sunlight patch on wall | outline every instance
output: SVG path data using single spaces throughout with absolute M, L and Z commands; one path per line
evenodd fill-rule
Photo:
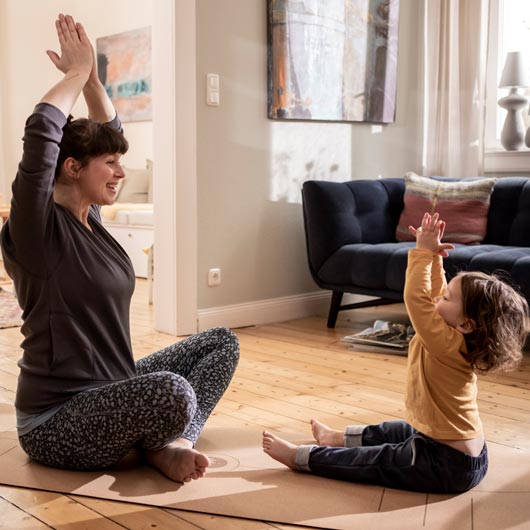
M 303 183 L 308 180 L 322 180 L 340 182 L 351 180 L 352 156 L 352 133 L 351 124 L 294 122 L 270 122 L 271 149 L 270 166 L 270 201 L 283 201 L 291 203 L 302 203 L 301 188 Z

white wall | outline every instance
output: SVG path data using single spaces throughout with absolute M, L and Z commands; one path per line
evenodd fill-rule
M 2 127 L 2 163 L 0 167 L 0 193 L 4 194 L 4 199 L 10 196 L 10 184 L 14 177 L 21 154 L 23 129 L 27 117 L 46 90 L 59 80 L 61 75 L 55 68 L 45 53 L 46 49 L 59 50 L 54 22 L 58 13 L 69 13 L 83 23 L 94 46 L 96 38 L 151 25 L 153 16 L 153 0 L 47 0 L 43 1 L 27 0 L 1 0 L 0 5 L 0 71 L 2 82 L 0 105 L 0 123 Z M 131 147 L 123 160 L 127 167 L 145 167 L 145 158 L 152 158 L 152 122 L 137 122 L 124 124 L 124 129 Z M 81 98 L 73 111 L 74 117 L 86 116 L 86 108 Z
M 420 169 L 420 133 L 418 35 L 419 22 L 417 2 L 400 2 L 397 115 L 395 124 L 385 126 L 381 134 L 372 134 L 371 124 L 301 122 L 293 123 L 267 120 L 267 94 L 266 1 L 259 0 L 197 0 L 197 11 L 198 230 L 198 307 L 202 309 L 307 293 L 317 289 L 308 272 L 300 197 L 300 185 L 309 178 L 344 181 L 350 179 L 401 176 L 407 171 Z M 208 107 L 205 103 L 205 77 L 208 72 L 221 74 L 221 107 Z M 207 287 L 207 270 L 213 267 L 222 268 L 222 285 L 215 287 Z
M 400 14 L 397 111 L 396 123 L 384 127 L 382 134 L 374 134 L 370 124 L 285 122 L 267 120 L 266 1 L 260 0 L 177 0 L 181 2 L 195 2 L 197 11 L 197 157 L 198 259 L 197 272 L 199 309 L 214 308 L 313 292 L 317 289 L 308 272 L 300 199 L 300 185 L 308 178 L 343 180 L 384 176 L 399 176 L 409 170 L 419 171 L 420 136 L 418 34 L 418 2 L 401 2 Z M 53 21 L 59 11 L 66 9 L 83 21 L 92 39 L 151 24 L 154 0 L 45 0 L 1 0 L 0 5 L 0 23 L 9 29 L 0 33 L 0 55 L 7 42 L 7 58 L 0 57 L 6 93 L 0 107 L 0 119 L 4 120 L 5 175 L 11 182 L 20 154 L 20 140 L 25 119 L 42 93 L 58 78 L 43 50 L 57 45 Z M 139 168 L 151 154 L 150 123 L 126 124 L 126 133 L 131 143 L 128 165 Z M 207 107 L 205 103 L 205 76 L 210 71 L 221 75 L 221 107 Z M 207 270 L 213 267 L 222 268 L 223 281 L 220 287 L 207 287 Z

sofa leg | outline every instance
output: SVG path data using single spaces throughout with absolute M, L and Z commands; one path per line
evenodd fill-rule
M 334 328 L 335 326 L 344 293 L 340 291 L 333 291 L 329 312 L 327 326 L 329 328 Z
M 345 305 L 341 305 L 344 292 L 333 291 L 333 293 L 329 311 L 327 327 L 330 328 L 334 328 L 335 326 L 339 311 L 355 309 L 400 303 L 400 301 L 398 300 L 383 298 L 379 298 Z

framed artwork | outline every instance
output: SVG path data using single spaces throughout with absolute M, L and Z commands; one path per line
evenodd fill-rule
M 396 102 L 399 0 L 328 0 L 324 2 L 316 0 L 268 0 L 268 115 L 271 119 L 294 120 L 312 120 L 387 123 L 394 122 Z
M 152 102 L 151 27 L 146 27 L 96 39 L 97 63 L 98 75 L 115 107 L 122 122 L 146 121 L 152 119 Z

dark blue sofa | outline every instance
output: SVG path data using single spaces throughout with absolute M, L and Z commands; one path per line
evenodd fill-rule
M 334 328 L 339 310 L 393 303 L 402 301 L 408 249 L 415 243 L 396 242 L 395 231 L 403 208 L 404 178 L 389 178 L 377 180 L 358 180 L 342 183 L 322 181 L 306 181 L 302 189 L 305 231 L 310 272 L 319 287 L 333 291 L 327 327 Z M 460 270 L 506 271 L 530 303 L 530 179 L 521 177 L 500 178 L 495 185 L 491 198 L 486 237 L 481 245 L 457 245 L 444 264 L 449 279 Z M 377 299 L 355 304 L 341 305 L 344 292 L 373 296 Z

